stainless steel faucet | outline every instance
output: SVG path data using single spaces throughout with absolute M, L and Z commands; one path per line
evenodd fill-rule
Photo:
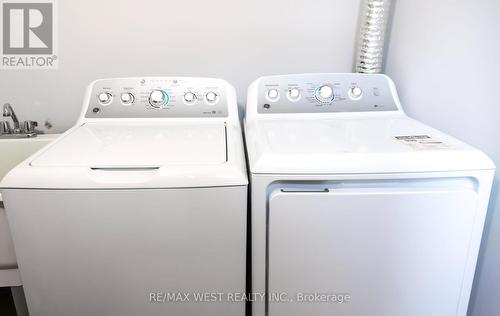
M 34 121 L 24 121 L 22 127 L 12 107 L 8 102 L 3 105 L 3 117 L 9 117 L 12 119 L 14 126 L 12 129 L 8 121 L 4 121 L 0 122 L 0 138 L 20 138 L 35 137 L 37 134 L 35 128 L 38 124 Z
M 3 116 L 6 117 L 11 117 L 12 120 L 14 124 L 14 129 L 17 130 L 15 129 L 19 130 L 20 128 L 20 124 L 18 119 L 12 107 L 9 103 L 5 103 L 3 107 Z

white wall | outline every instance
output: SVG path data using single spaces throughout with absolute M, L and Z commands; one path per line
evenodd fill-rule
M 49 132 L 58 132 L 66 129 L 74 123 L 78 115 L 85 86 L 96 78 L 123 76 L 166 75 L 181 75 L 222 77 L 237 87 L 240 104 L 244 101 L 248 84 L 260 75 L 299 72 L 339 71 L 350 71 L 352 66 L 359 1 L 331 0 L 253 0 L 249 1 L 237 0 L 139 0 L 58 0 L 59 34 L 59 69 L 51 71 L 10 71 L 0 70 L 0 105 L 6 102 L 12 103 L 22 119 L 34 119 L 43 122 L 48 119 L 55 127 Z
M 397 0 L 390 43 L 388 51 L 386 72 L 395 79 L 404 106 L 409 115 L 459 138 L 485 151 L 500 169 L 500 99 L 498 95 L 500 91 L 500 1 L 496 0 L 419 0 Z M 496 179 L 490 206 L 486 233 L 484 237 L 469 314 L 475 316 L 485 316 L 500 315 L 500 197 L 499 190 L 500 170 Z

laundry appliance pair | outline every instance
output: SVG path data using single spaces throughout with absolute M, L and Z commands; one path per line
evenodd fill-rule
M 341 74 L 307 74 L 264 77 L 257 80 L 249 87 L 245 121 L 245 134 L 250 184 L 249 188 L 235 90 L 223 80 L 202 78 L 132 78 L 97 80 L 89 86 L 78 123 L 53 143 L 26 160 L 5 177 L 1 186 L 31 316 L 96 315 L 245 315 L 245 298 L 253 300 L 247 312 L 255 316 L 300 315 L 466 315 L 494 169 L 487 156 L 459 141 L 407 117 L 401 107 L 393 82 L 384 75 Z

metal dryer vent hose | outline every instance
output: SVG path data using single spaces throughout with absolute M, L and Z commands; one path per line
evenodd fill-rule
M 378 73 L 382 72 L 384 59 L 385 47 L 385 40 L 389 18 L 391 13 L 391 0 L 362 0 L 361 14 L 360 17 L 358 45 L 356 55 L 356 72 L 363 73 Z

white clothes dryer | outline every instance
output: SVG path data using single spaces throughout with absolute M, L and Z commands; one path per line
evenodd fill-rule
M 262 77 L 249 87 L 245 123 L 245 134 L 251 178 L 251 231 L 252 293 L 266 293 L 268 298 L 252 303 L 252 316 L 340 315 L 351 316 L 421 316 L 466 315 L 495 166 L 485 154 L 453 138 L 408 117 L 402 109 L 393 82 L 385 75 L 341 74 L 305 74 Z

